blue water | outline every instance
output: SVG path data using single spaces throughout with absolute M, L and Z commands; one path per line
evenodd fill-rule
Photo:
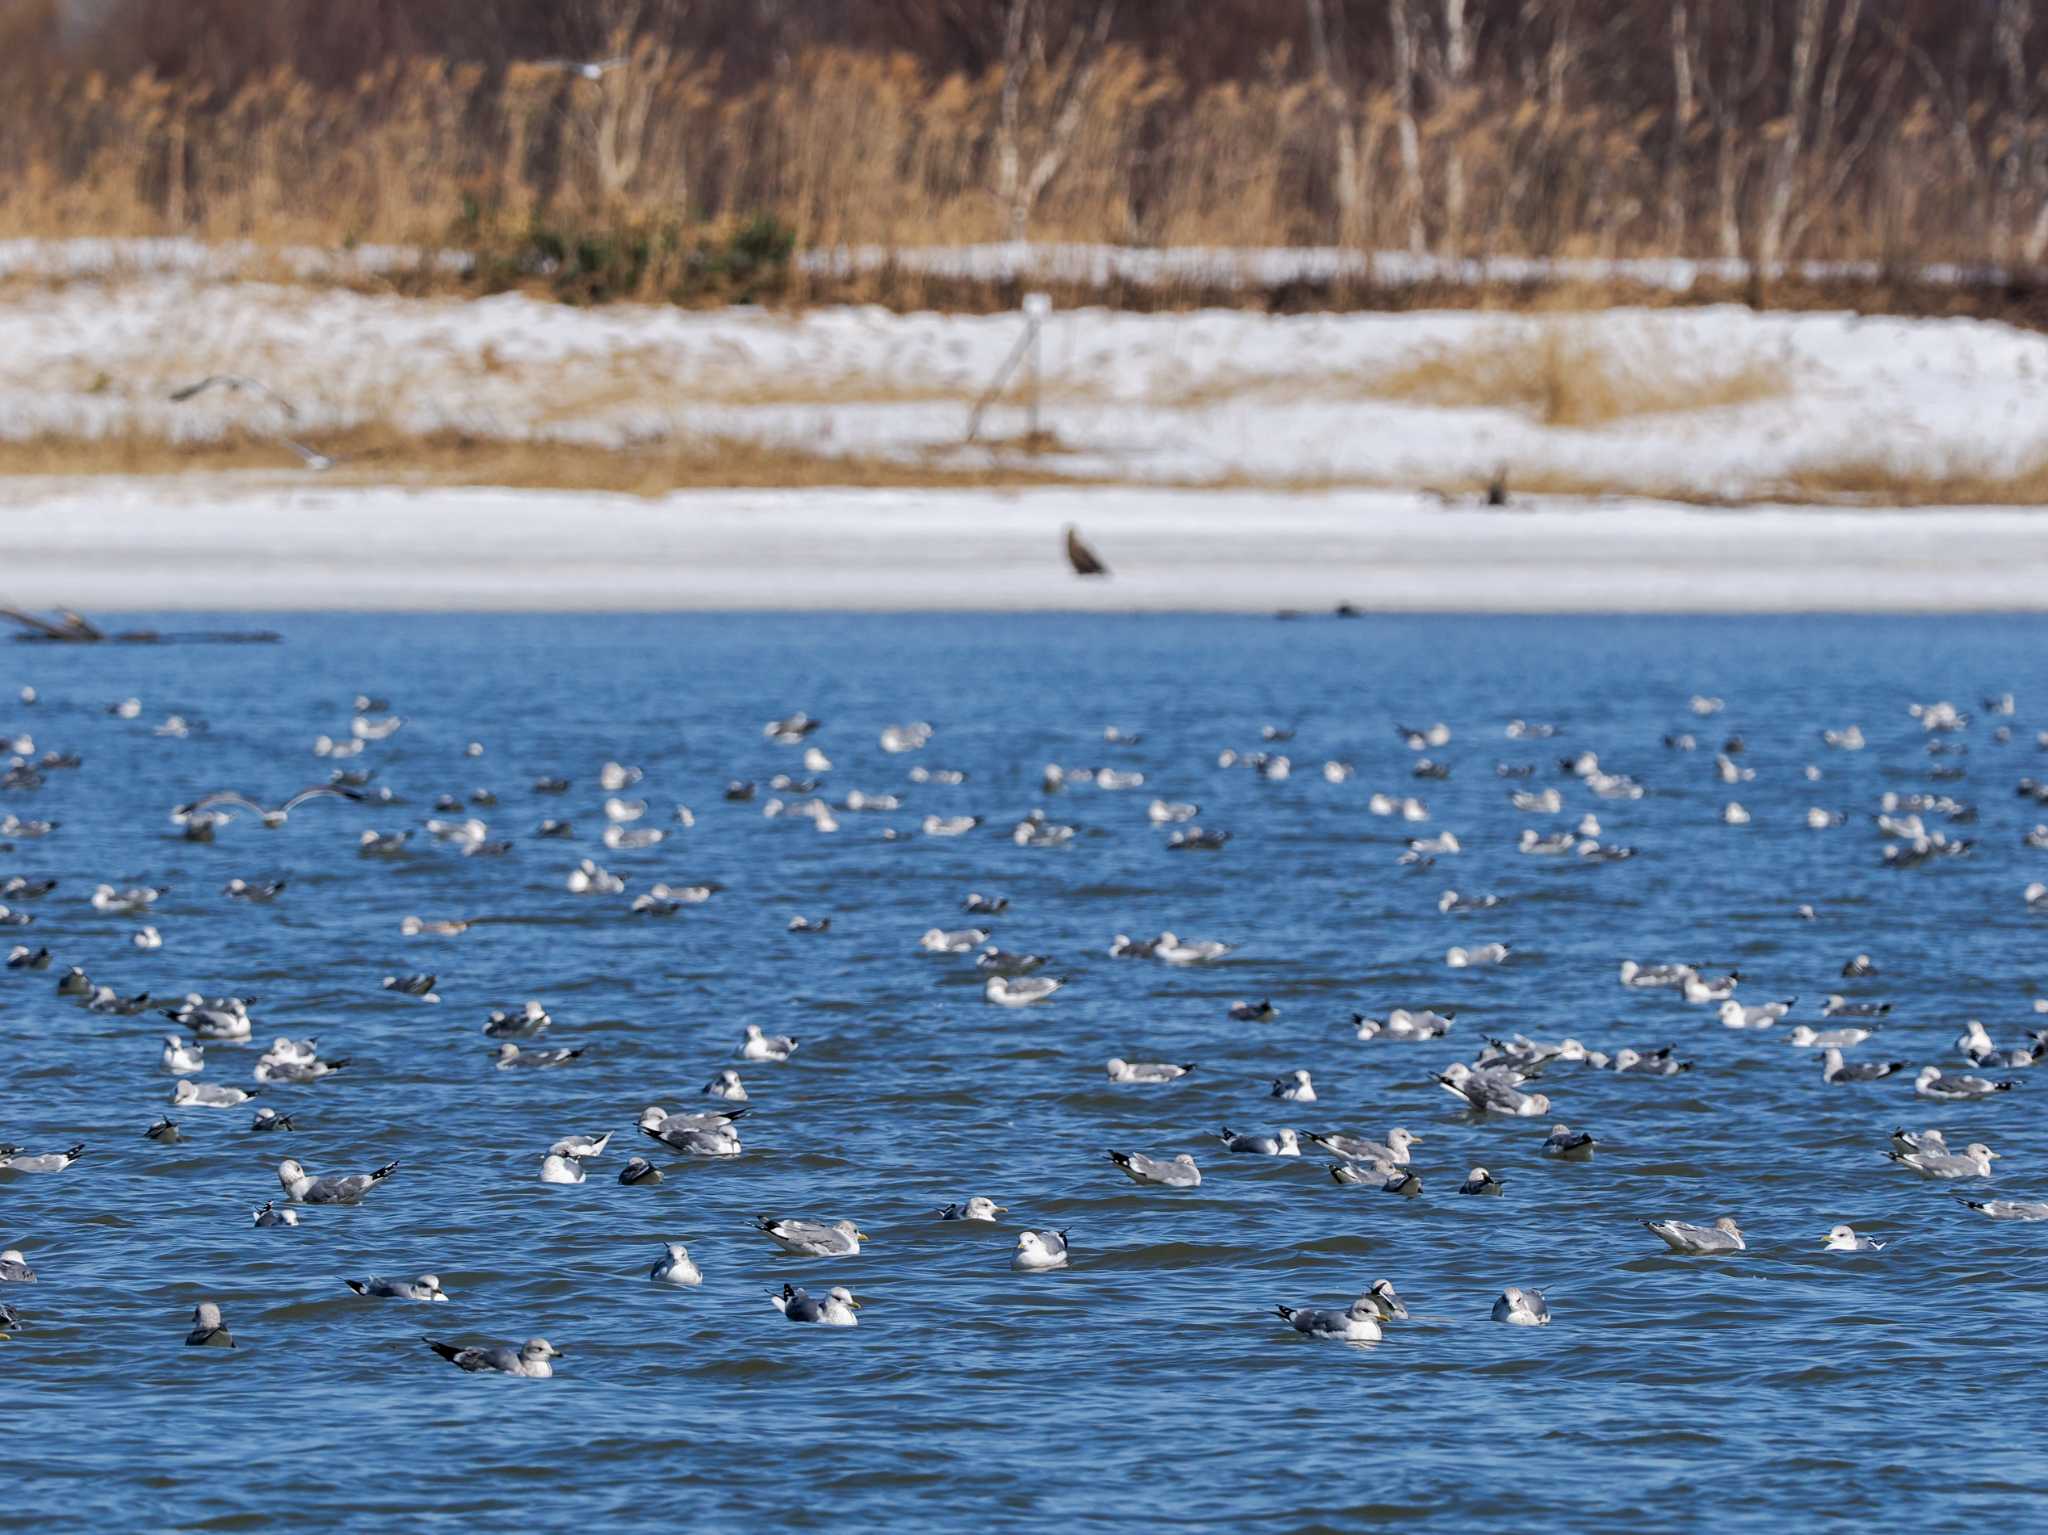
M 91 1148 L 67 1173 L 0 1177 L 0 1245 L 26 1248 L 41 1280 L 1 1291 L 27 1324 L 0 1351 L 15 1527 L 444 1528 L 518 1519 L 540 1528 L 946 1528 L 981 1521 L 1073 1529 L 1636 1528 L 1698 1517 L 1725 1527 L 1852 1522 L 1948 1529 L 2046 1518 L 2040 1444 L 2048 1227 L 1988 1221 L 1883 1158 L 1893 1125 L 1938 1125 L 2001 1150 L 1997 1193 L 2048 1199 L 2047 1078 L 1980 1105 L 1926 1105 L 1902 1077 L 1833 1087 L 1785 1032 L 1734 1033 L 1669 992 L 1620 988 L 1620 958 L 1741 968 L 1745 1001 L 1798 995 L 1797 1023 L 1835 989 L 1896 1004 L 1866 1056 L 1959 1066 L 1950 1041 L 1970 1015 L 2012 1043 L 2048 966 L 2020 887 L 2048 871 L 2015 780 L 2048 773 L 2041 619 L 1397 619 L 300 616 L 273 648 L 5 649 L 0 724 L 85 759 L 0 808 L 61 823 L 0 867 L 62 881 L 8 937 L 53 948 L 50 973 L 0 973 L 0 1141 Z M 255 994 L 256 1038 L 314 1033 L 347 1072 L 264 1096 L 299 1119 L 295 1136 L 249 1134 L 250 1109 L 178 1111 L 184 1145 L 143 1139 L 169 1100 L 158 1016 L 96 1017 L 51 995 L 71 963 L 123 992 Z M 1430 1076 L 1511 1030 L 1605 1048 L 1672 1044 L 1696 1069 L 1669 1081 L 1556 1066 L 1539 1086 L 1603 1147 L 1586 1166 L 1538 1159 L 1550 1119 L 1477 1123 Z M 407 724 L 358 758 L 404 805 L 308 804 L 276 831 L 241 816 L 209 847 L 177 840 L 169 807 L 219 787 L 274 800 L 327 775 L 313 738 L 345 734 L 358 691 L 385 696 Z M 1383 1130 L 1398 1122 L 1422 1134 L 1420 1200 L 1334 1185 L 1323 1162 L 1228 1155 L 1216 1127 Z M 987 1007 L 969 960 L 917 952 L 924 928 L 962 926 L 966 890 L 1008 895 L 996 942 L 1052 955 L 1067 988 L 1036 1009 Z M 828 794 L 901 792 L 898 813 L 841 813 L 836 834 L 761 814 L 769 775 L 803 770 L 760 726 L 799 707 L 822 718 Z M 1885 789 L 1944 791 L 1979 807 L 1973 858 L 1887 871 L 1869 814 Z M 689 1163 L 632 1134 L 643 1104 L 683 1108 L 727 1064 L 754 1094 L 740 1159 Z M 358 832 L 418 827 L 438 794 L 487 786 L 509 856 L 468 860 L 420 835 L 402 862 L 358 858 Z M 1274 1302 L 1337 1306 L 1385 1276 L 1417 1314 L 1370 1349 L 1310 1342 L 1272 1317 Z M 287 1152 L 320 1173 L 404 1164 L 358 1208 L 309 1208 L 298 1230 L 251 1229 Z M 652 825 L 688 803 L 698 823 L 646 852 L 604 851 L 597 770 L 609 758 L 643 767 Z M 483 1017 L 535 996 L 583 1058 L 554 1072 L 494 1071 Z M 566 1354 L 548 1383 L 463 1375 L 426 1350 L 421 1338 L 549 1338 Z M 629 882 L 723 883 L 711 902 L 656 920 L 563 886 L 586 854 Z M 858 1219 L 872 1248 L 838 1261 L 785 1257 L 749 1225 L 761 1213 Z M 1639 857 L 1612 866 L 1518 856 L 1518 830 L 1568 825 L 1589 810 Z M 853 1288 L 867 1308 L 850 1332 L 788 1325 L 765 1299 L 783 1281 Z M 1730 1260 L 1670 1257 L 1639 1222 L 1737 1215 L 1751 1250 Z M 1110 936 L 1167 929 L 1240 946 L 1206 969 L 1107 958 Z M 150 955 L 85 900 L 97 881 L 167 885 Z M 1169 853 L 1144 811 L 1153 794 L 1193 801 L 1234 839 L 1218 854 Z M 1350 1013 L 1454 1006 L 1448 1040 L 1359 1043 Z M 1101 1158 L 1106 1146 L 1200 1159 L 1199 1191 L 1138 1189 Z M 542 1187 L 539 1155 L 562 1134 L 617 1131 L 583 1187 Z M 433 1270 L 455 1298 L 444 1307 L 354 1298 L 343 1278 Z M 1072 1269 L 1024 1276 L 1007 1264 L 1020 1225 L 1069 1229 Z M 1584 748 L 1649 786 L 1639 802 L 1596 800 L 1556 760 Z M 1417 782 L 1395 724 L 1452 726 L 1449 781 Z M 1542 1331 L 1493 1326 L 1488 1307 L 1508 1283 L 1547 1289 L 1556 1322 Z M 1142 770 L 1143 789 L 1041 791 L 1045 763 Z M 1201 1063 L 1170 1088 L 1110 1087 L 1109 1055 Z M 1942 698 L 1979 716 L 1942 757 L 1906 709 Z M 686 1240 L 708 1276 L 696 1291 L 647 1283 L 662 1240 Z M 1064 850 L 1018 849 L 1008 829 L 1034 805 L 1082 831 Z M 989 818 L 967 838 L 884 842 L 882 830 L 961 810 Z M 1217 764 L 1292 726 L 1286 782 Z M 746 1022 L 804 1040 L 787 1066 L 732 1059 Z M 191 1306 L 219 1301 L 240 1348 L 183 1349 Z M 1396 866 L 1404 837 L 1451 829 L 1466 849 L 1420 872 Z M 978 1193 L 1012 1207 L 999 1228 L 937 1222 L 934 1207 Z M 450 938 L 400 936 L 405 914 L 507 918 Z M 1500 970 L 1446 970 L 1443 951 L 1499 939 L 1516 950 Z M 1821 1233 L 1843 1219 L 1892 1245 L 1879 1255 L 1823 1253 Z M 920 755 L 883 754 L 877 732 L 913 718 L 938 727 Z M 213 1045 L 204 1079 L 247 1084 L 257 1050 Z M 1427 824 L 1369 816 L 1372 790 L 1423 797 Z M 439 1006 L 380 991 L 386 973 L 436 972 Z M 223 899 L 231 876 L 289 878 L 269 907 Z M 1565 815 L 1515 813 L 1508 788 L 1563 786 Z M 1268 1081 L 1308 1067 L 1323 1101 L 1276 1104 Z M 1477 916 L 1438 915 L 1446 886 L 1509 898 Z M 1754 782 L 1718 783 L 1712 749 L 1734 733 Z M 624 1188 L 617 1168 L 653 1150 L 667 1181 Z M 1507 1185 L 1497 1201 L 1454 1192 L 1479 1162 Z M 1867 751 L 1824 751 L 1817 731 L 1856 722 Z M 911 785 L 916 762 L 970 773 L 961 787 Z M 1506 740 L 1513 716 L 1557 723 L 1556 741 Z M 1268 996 L 1272 1024 L 1231 1024 L 1227 1004 Z M 1847 827 L 1806 831 L 1810 805 L 1851 811 Z M 754 804 L 723 802 L 728 778 L 764 781 Z M 543 816 L 571 818 L 573 841 L 535 841 Z M 1979 703 L 2010 689 L 2020 713 L 1998 722 Z M 1724 695 L 1724 715 L 1695 719 L 1692 693 Z M 794 914 L 833 919 L 825 935 L 787 933 Z M 1503 783 L 1496 762 L 1536 764 L 1528 785 Z M 174 711 L 196 724 L 184 740 L 152 733 Z M 1838 978 L 1858 950 L 1882 975 Z

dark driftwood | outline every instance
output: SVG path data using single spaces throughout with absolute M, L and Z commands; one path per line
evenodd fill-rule
M 202 643 L 276 643 L 282 638 L 275 631 L 199 631 L 166 633 L 152 630 L 120 631 L 109 634 L 75 612 L 59 609 L 55 621 L 12 609 L 0 608 L 0 617 L 19 626 L 12 636 L 17 642 L 60 644 L 120 643 L 125 644 Z

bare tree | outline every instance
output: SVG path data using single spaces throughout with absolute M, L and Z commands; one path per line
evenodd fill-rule
M 1444 119 L 1445 137 L 1444 164 L 1444 247 L 1453 255 L 1460 253 L 1464 240 L 1467 191 L 1461 135 L 1470 107 L 1468 93 L 1475 52 L 1474 28 L 1464 0 L 1441 0 L 1441 40 L 1435 56 L 1439 100 L 1438 113 Z
M 1426 249 L 1424 218 L 1425 192 L 1415 102 L 1414 84 L 1418 65 L 1412 0 L 1388 0 L 1394 55 L 1394 100 L 1404 197 L 1408 213 L 1408 245 L 1411 252 L 1420 256 Z
M 1042 10 L 1033 0 L 1010 0 L 1002 46 L 1002 79 L 996 135 L 996 196 L 1004 208 L 1007 239 L 1021 243 L 1026 239 L 1037 203 L 1067 159 L 1098 77 L 1115 8 L 1114 0 L 1099 0 L 1091 24 L 1071 28 L 1063 48 L 1048 54 Z
M 1821 28 L 1827 0 L 1799 0 L 1786 93 L 1785 111 L 1767 126 L 1776 141 L 1768 172 L 1765 209 L 1759 224 L 1756 261 L 1760 272 L 1774 273 L 1782 254 L 1783 236 L 1790 211 L 1796 174 L 1803 148 L 1807 101 L 1815 74 Z
M 1668 251 L 1677 255 L 1686 249 L 1687 213 L 1685 163 L 1699 109 L 1693 78 L 1694 46 L 1688 0 L 1670 0 L 1669 30 L 1673 93 L 1672 126 L 1666 146 L 1663 173 L 1663 243 Z
M 1337 49 L 1333 49 L 1324 0 L 1304 0 L 1308 23 L 1312 65 L 1317 95 L 1329 124 L 1335 155 L 1333 192 L 1339 218 L 1338 229 L 1340 244 L 1360 243 L 1364 234 L 1358 122 L 1344 77 L 1340 36 Z

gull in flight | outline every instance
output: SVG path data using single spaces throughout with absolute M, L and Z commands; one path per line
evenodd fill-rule
M 176 806 L 171 813 L 172 820 L 181 824 L 195 816 L 209 813 L 218 805 L 232 805 L 254 814 L 266 828 L 275 829 L 284 825 L 292 811 L 315 799 L 331 797 L 356 802 L 362 802 L 366 796 L 359 791 L 332 785 L 316 785 L 301 790 L 277 806 L 267 807 L 235 791 L 218 791 L 186 804 Z
M 627 66 L 630 60 L 622 55 L 603 59 L 583 61 L 564 59 L 548 59 L 535 61 L 531 67 L 570 74 L 582 80 L 594 82 L 600 81 L 608 74 Z

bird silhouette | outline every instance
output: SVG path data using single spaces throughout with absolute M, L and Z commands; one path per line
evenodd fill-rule
M 1065 549 L 1067 557 L 1075 574 L 1084 577 L 1110 575 L 1109 569 L 1095 553 L 1081 538 L 1076 527 L 1070 525 L 1065 528 Z

